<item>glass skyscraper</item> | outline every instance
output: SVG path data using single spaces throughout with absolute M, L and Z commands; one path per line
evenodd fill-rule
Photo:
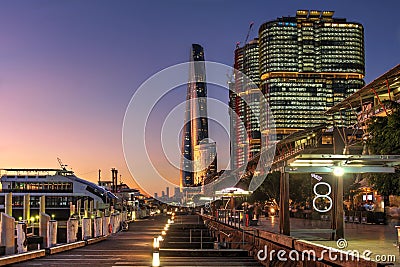
M 258 120 L 260 113 L 254 112 L 260 110 L 259 94 L 253 90 L 258 89 L 260 85 L 259 56 L 258 40 L 257 38 L 241 47 L 237 47 L 235 51 L 235 60 L 234 64 L 235 72 L 233 76 L 234 80 L 230 85 L 230 99 L 229 103 L 231 109 L 230 113 L 231 125 L 231 148 L 233 152 L 231 160 L 231 169 L 237 169 L 243 166 L 249 160 L 259 153 L 261 148 L 261 139 L 260 128 Z
M 262 24 L 259 30 L 259 64 L 262 90 L 269 103 L 271 111 L 275 121 L 277 138 L 280 139 L 296 131 L 309 127 L 313 127 L 326 122 L 341 124 L 345 126 L 350 126 L 356 121 L 352 114 L 348 113 L 341 114 L 334 118 L 326 116 L 323 112 L 364 86 L 365 63 L 364 56 L 364 39 L 363 26 L 359 23 L 349 22 L 345 19 L 333 18 L 334 11 L 316 11 L 298 10 L 295 17 L 283 17 Z
M 188 187 L 201 185 L 206 177 L 216 170 L 216 144 L 208 142 L 208 127 L 207 104 L 207 96 L 206 75 L 204 59 L 204 51 L 203 47 L 197 44 L 192 44 L 190 55 L 190 61 L 189 80 L 187 88 L 185 119 L 182 135 L 182 155 L 180 181 L 181 179 L 181 187 Z M 210 162 L 209 166 L 204 166 L 205 162 Z M 211 156 L 214 160 L 212 161 L 208 160 Z

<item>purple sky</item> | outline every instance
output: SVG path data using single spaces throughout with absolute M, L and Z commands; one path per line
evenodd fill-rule
M 398 18 L 399 0 L 375 1 L 350 0 L 344 1 L 231 1 L 213 0 L 199 1 L 191 0 L 151 1 L 33 1 L 0 1 L 0 126 L 0 167 L 57 167 L 56 157 L 59 157 L 82 177 L 93 181 L 97 179 L 97 170 L 102 169 L 104 178 L 109 179 L 112 167 L 119 169 L 123 180 L 132 185 L 132 181 L 124 161 L 121 142 L 122 123 L 125 110 L 131 97 L 140 84 L 157 72 L 174 64 L 187 61 L 191 43 L 198 43 L 204 46 L 206 59 L 230 65 L 233 63 L 233 52 L 236 42 L 244 40 L 250 21 L 256 22 L 250 37 L 255 37 L 261 23 L 283 16 L 294 16 L 297 9 L 335 10 L 335 16 L 362 23 L 365 28 L 366 68 L 366 82 L 370 81 L 400 62 L 400 25 Z M 226 92 L 220 91 L 208 94 L 227 101 Z M 183 101 L 185 91 L 181 95 Z

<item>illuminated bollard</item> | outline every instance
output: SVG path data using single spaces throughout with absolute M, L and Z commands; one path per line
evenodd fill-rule
M 153 251 L 153 255 L 152 264 L 153 267 L 159 267 L 160 265 L 160 260 L 159 251 Z
M 153 267 L 157 267 L 160 266 L 159 246 L 160 239 L 158 237 L 154 237 L 153 244 L 153 248 L 152 265 Z
M 159 243 L 160 241 L 158 237 L 154 237 L 153 242 L 153 247 L 154 249 L 158 249 L 159 247 Z
M 74 218 L 70 218 L 67 222 L 67 243 L 77 242 L 78 226 L 78 220 Z
M 18 253 L 22 253 L 27 252 L 27 234 L 26 223 L 22 222 L 18 222 L 17 227 L 17 251 Z

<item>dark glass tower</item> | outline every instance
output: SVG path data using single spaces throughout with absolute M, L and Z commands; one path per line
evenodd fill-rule
M 214 161 L 209 165 L 207 169 L 200 172 L 195 169 L 195 163 L 204 162 L 198 157 L 205 157 L 215 154 L 215 143 L 208 143 L 208 127 L 207 104 L 207 94 L 206 77 L 204 57 L 204 51 L 203 47 L 197 44 L 192 44 L 190 55 L 190 63 L 189 78 L 187 90 L 185 117 L 185 122 L 182 135 L 182 149 L 181 176 L 181 186 L 187 187 L 194 186 L 201 184 L 210 171 L 216 171 L 216 157 L 214 157 Z

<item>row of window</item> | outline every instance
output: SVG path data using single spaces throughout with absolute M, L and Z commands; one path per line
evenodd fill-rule
M 7 188 L 3 188 L 3 191 L 12 191 L 17 192 L 21 191 L 32 192 L 72 192 L 73 190 L 73 183 L 71 182 L 11 182 L 8 186 Z

